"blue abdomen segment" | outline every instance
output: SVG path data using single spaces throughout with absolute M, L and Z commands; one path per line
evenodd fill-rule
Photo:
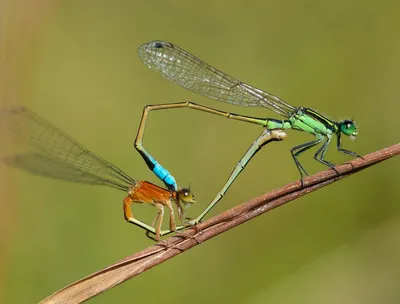
M 173 191 L 177 191 L 177 184 L 175 178 L 163 167 L 148 153 L 144 149 L 139 151 L 149 168 L 166 186 L 168 189 Z

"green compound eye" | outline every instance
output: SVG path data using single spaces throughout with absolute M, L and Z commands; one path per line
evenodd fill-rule
M 342 133 L 348 136 L 352 136 L 353 137 L 357 136 L 357 129 L 355 125 L 352 121 L 348 120 L 343 120 L 345 121 L 340 122 L 340 129 Z

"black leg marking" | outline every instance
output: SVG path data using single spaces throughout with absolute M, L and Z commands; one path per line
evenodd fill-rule
M 340 132 L 337 136 L 337 150 L 342 153 L 350 155 L 356 157 L 358 157 L 364 160 L 364 158 L 360 155 L 356 153 L 342 148 L 341 145 L 341 137 Z
M 324 157 L 328 148 L 328 146 L 331 140 L 332 139 L 328 137 L 327 139 L 314 155 L 314 159 L 323 164 L 332 168 L 332 167 L 336 166 L 334 164 L 330 162 L 325 160 Z
M 320 143 L 323 139 L 325 137 L 321 137 L 316 139 L 316 140 L 301 144 L 292 148 L 291 151 L 292 156 L 299 171 L 301 176 L 301 183 L 303 187 L 303 180 L 304 174 L 308 175 L 306 171 L 297 158 L 300 154 Z
M 334 167 L 335 166 L 334 164 L 330 162 L 325 160 L 324 157 L 327 151 L 329 145 L 331 141 L 331 137 L 328 137 L 326 141 L 324 143 L 318 150 L 315 154 L 314 157 L 314 159 L 323 164 L 333 169 L 337 175 L 341 175 L 340 174 Z

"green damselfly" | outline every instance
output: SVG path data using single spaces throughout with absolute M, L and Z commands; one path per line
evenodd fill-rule
M 282 120 L 267 118 L 257 118 L 220 111 L 189 102 L 181 103 L 179 107 L 187 107 L 226 117 L 232 119 L 258 124 L 264 127 L 265 131 L 257 139 L 241 159 L 223 188 L 216 197 L 193 222 L 199 222 L 222 197 L 238 175 L 244 168 L 250 159 L 265 143 L 265 135 L 276 140 L 282 140 L 285 136 L 284 130 L 293 129 L 299 131 L 304 131 L 317 137 L 313 140 L 296 146 L 291 149 L 291 154 L 300 173 L 302 182 L 307 172 L 297 157 L 307 150 L 319 144 L 322 144 L 314 155 L 314 159 L 323 164 L 333 168 L 334 164 L 324 159 L 329 146 L 334 134 L 337 139 L 337 150 L 353 156 L 360 157 L 357 153 L 343 149 L 341 145 L 341 135 L 344 134 L 354 140 L 358 133 L 357 128 L 352 120 L 343 120 L 339 122 L 331 120 L 312 109 L 305 107 L 295 107 L 275 96 L 238 80 L 211 66 L 170 42 L 160 41 L 152 41 L 139 47 L 138 54 L 144 64 L 164 77 L 182 87 L 199 94 L 224 102 L 236 105 L 265 107 L 286 118 Z M 162 109 L 177 108 L 177 104 L 162 105 Z M 279 133 L 270 133 L 274 131 Z

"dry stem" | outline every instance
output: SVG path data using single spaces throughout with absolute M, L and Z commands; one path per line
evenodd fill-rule
M 154 245 L 140 252 L 134 254 L 114 264 L 88 276 L 54 293 L 39 303 L 80 303 L 121 283 L 195 246 L 208 240 L 213 237 L 245 222 L 259 215 L 291 201 L 297 198 L 337 181 L 394 156 L 400 154 L 400 144 L 396 144 L 387 148 L 366 155 L 363 159 L 359 158 L 335 167 L 340 176 L 333 170 L 329 169 L 318 173 L 304 179 L 304 184 L 303 188 L 298 180 L 285 186 L 260 196 L 224 212 L 193 228 L 188 229 L 180 235 L 168 238 L 165 242 Z

